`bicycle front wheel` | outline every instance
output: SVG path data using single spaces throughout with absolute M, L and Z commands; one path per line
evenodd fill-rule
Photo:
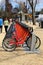
M 41 43 L 41 41 L 39 37 L 37 36 L 36 35 L 35 47 L 35 49 L 38 49 L 40 47 Z M 32 39 L 32 37 L 31 37 L 27 39 L 26 44 L 29 49 L 31 49 Z

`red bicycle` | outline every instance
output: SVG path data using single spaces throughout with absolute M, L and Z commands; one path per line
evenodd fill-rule
M 19 46 L 19 44 L 22 44 L 23 45 L 24 44 L 24 41 L 29 49 L 29 51 L 31 49 L 31 42 L 32 42 L 32 32 L 33 32 L 33 28 L 32 27 L 28 27 L 27 25 L 23 24 L 24 23 L 16 22 L 16 24 L 14 24 L 14 22 L 12 23 L 8 31 L 6 34 L 3 40 L 3 42 L 2 42 L 2 46 L 4 48 L 4 50 L 6 50 L 6 51 L 14 51 L 16 49 L 16 47 L 18 47 Z M 36 36 L 36 41 L 35 44 L 36 44 L 36 49 L 38 49 L 40 46 L 41 44 L 40 38 Z M 38 42 L 39 41 L 39 42 Z M 37 42 L 38 42 L 38 43 Z

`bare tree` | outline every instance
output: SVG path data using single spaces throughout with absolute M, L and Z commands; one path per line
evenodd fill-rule
M 24 4 L 21 0 L 19 3 L 20 5 L 20 9 L 23 10 L 24 8 Z
M 25 2 L 20 1 L 19 3 L 20 5 L 20 10 L 21 10 L 25 13 L 27 13 L 27 8 Z
M 9 3 L 9 0 L 5 0 L 5 8 L 6 6 L 5 11 L 5 16 L 10 17 L 12 13 L 12 5 L 13 4 Z
M 36 0 L 28 0 L 29 3 L 31 7 L 32 11 L 32 19 L 33 25 L 35 25 L 35 21 L 36 23 L 35 18 L 35 8 L 38 1 Z

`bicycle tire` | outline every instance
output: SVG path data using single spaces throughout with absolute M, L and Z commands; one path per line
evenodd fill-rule
M 38 49 L 40 47 L 41 43 L 41 41 L 39 37 L 37 35 L 36 37 L 36 41 L 35 45 L 39 39 L 39 45 L 35 48 Z
M 32 38 L 33 37 L 29 37 L 26 42 L 27 47 L 30 49 L 31 48 Z M 36 46 L 38 40 L 39 42 L 37 47 L 34 48 L 37 49 L 40 47 L 41 43 L 41 41 L 39 37 L 37 36 L 36 35 L 36 40 L 35 44 Z M 29 44 L 29 42 L 30 42 L 30 43 Z

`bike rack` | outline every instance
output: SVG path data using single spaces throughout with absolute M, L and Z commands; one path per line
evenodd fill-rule
M 31 50 L 32 53 L 39 53 L 39 49 L 35 49 L 35 47 L 36 37 L 34 33 L 32 35 L 32 39 Z
M 40 53 L 40 50 L 39 49 L 35 49 L 35 45 L 36 37 L 34 33 L 32 33 L 32 39 L 31 50 L 29 52 L 29 49 L 27 47 L 23 49 L 27 52 L 25 53 Z

